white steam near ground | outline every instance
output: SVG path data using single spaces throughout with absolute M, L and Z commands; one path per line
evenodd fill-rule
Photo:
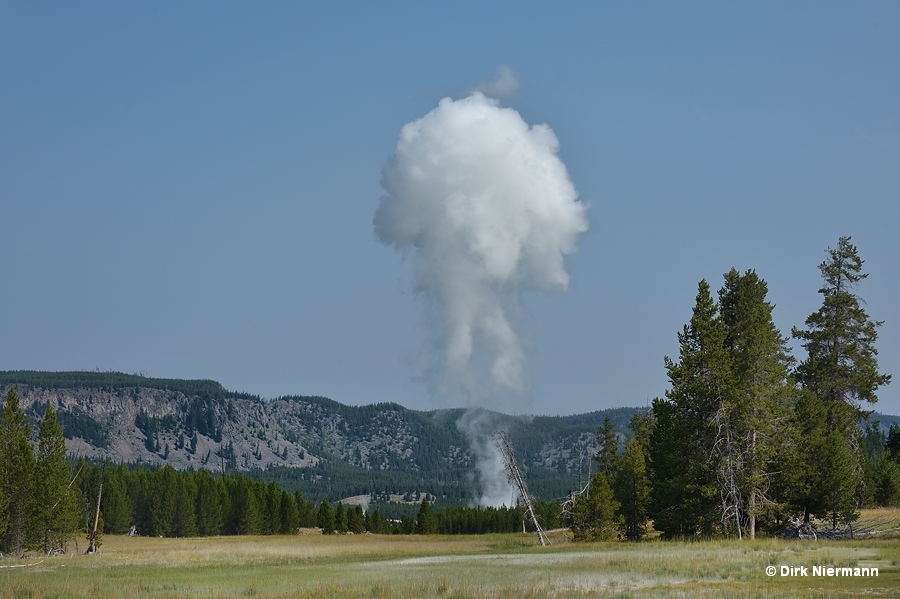
M 578 236 L 587 230 L 586 205 L 578 201 L 577 193 L 558 154 L 559 142 L 547 124 L 529 126 L 518 112 L 477 91 L 461 99 L 444 98 L 429 114 L 402 127 L 395 152 L 383 170 L 382 185 L 386 191 L 373 220 L 379 240 L 413 256 L 415 286 L 425 301 L 426 319 L 434 348 L 434 363 L 423 373 L 433 397 L 464 393 L 469 408 L 512 409 L 522 413 L 530 409 L 531 401 L 527 359 L 530 338 L 524 326 L 523 292 L 565 290 L 569 281 L 563 257 L 574 252 Z M 482 480 L 482 505 L 509 503 L 511 495 L 491 433 L 495 432 L 486 412 L 478 410 L 463 417 L 457 424 L 471 441 Z M 482 88 L 506 93 L 519 85 L 512 71 L 501 69 L 495 82 Z

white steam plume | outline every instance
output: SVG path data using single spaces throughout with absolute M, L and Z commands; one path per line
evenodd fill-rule
M 480 506 L 515 505 L 515 492 L 508 480 L 503 459 L 496 444 L 494 435 L 503 425 L 497 413 L 477 408 L 466 410 L 457 422 L 457 428 L 466 436 L 475 458 L 475 465 L 481 485 L 480 496 L 477 501 Z
M 518 77 L 511 67 L 502 64 L 498 69 L 497 74 L 492 82 L 480 84 L 471 89 L 470 92 L 480 92 L 489 97 L 500 98 L 508 96 L 516 92 L 520 86 Z
M 401 250 L 413 250 L 416 286 L 425 296 L 427 315 L 437 351 L 436 364 L 425 372 L 432 394 L 440 396 L 462 390 L 470 407 L 498 407 L 510 399 L 530 404 L 530 382 L 527 371 L 526 332 L 522 326 L 522 293 L 529 291 L 566 290 L 569 279 L 564 267 L 564 255 L 575 252 L 577 236 L 588 229 L 585 210 L 558 154 L 558 140 L 545 123 L 529 127 L 518 113 L 477 92 L 461 100 L 443 99 L 433 111 L 402 128 L 394 155 L 383 170 L 382 185 L 386 191 L 373 220 L 378 239 Z M 497 453 L 491 441 L 480 444 L 489 452 Z

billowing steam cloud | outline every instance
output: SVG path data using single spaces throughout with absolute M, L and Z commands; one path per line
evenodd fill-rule
M 516 92 L 519 88 L 519 81 L 515 72 L 509 66 L 503 65 L 498 68 L 496 76 L 491 82 L 479 84 L 470 90 L 470 92 L 481 92 L 485 95 L 494 98 L 500 98 L 508 96 Z
M 458 100 L 445 98 L 427 115 L 402 127 L 394 155 L 384 169 L 382 184 L 386 192 L 373 220 L 378 239 L 401 250 L 413 250 L 416 286 L 423 294 L 436 348 L 436 364 L 425 373 L 433 395 L 464 391 L 470 407 L 498 407 L 512 398 L 530 403 L 530 382 L 527 370 L 527 336 L 523 326 L 522 292 L 566 289 L 569 279 L 564 267 L 564 256 L 575 251 L 577 236 L 587 229 L 586 205 L 577 200 L 577 193 L 558 154 L 558 139 L 547 125 L 528 126 L 517 111 L 503 106 L 479 92 Z

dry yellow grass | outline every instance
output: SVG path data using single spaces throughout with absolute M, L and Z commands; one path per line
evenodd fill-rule
M 248 597 L 271 598 L 316 597 L 444 597 L 448 598 L 525 597 L 756 597 L 895 596 L 900 584 L 900 542 L 888 539 L 870 539 L 841 542 L 815 542 L 775 540 L 735 541 L 572 544 L 562 530 L 553 533 L 554 546 L 541 549 L 531 535 L 490 535 L 474 537 L 406 536 L 320 536 L 232 537 L 193 539 L 165 539 L 106 536 L 100 556 L 73 555 L 49 558 L 34 566 L 0 570 L 0 596 L 22 598 L 139 598 Z M 847 578 L 766 576 L 766 566 L 801 566 L 823 565 L 879 568 L 879 577 Z M 5 558 L 0 565 L 22 565 L 22 561 Z M 880 515 L 900 519 L 900 512 Z

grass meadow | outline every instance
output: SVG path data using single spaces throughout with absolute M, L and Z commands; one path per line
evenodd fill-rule
M 223 597 L 296 598 L 429 597 L 444 598 L 605 597 L 894 597 L 900 595 L 900 537 L 893 533 L 876 538 L 841 541 L 789 541 L 785 540 L 665 542 L 574 544 L 565 531 L 555 531 L 551 547 L 540 547 L 532 535 L 439 536 L 313 535 L 173 539 L 105 536 L 100 554 L 0 559 L 0 596 L 14 598 L 212 598 Z M 879 568 L 878 577 L 812 577 L 813 565 Z M 806 567 L 811 575 L 787 577 L 766 575 L 766 566 Z M 900 521 L 900 511 L 892 512 L 891 519 Z

